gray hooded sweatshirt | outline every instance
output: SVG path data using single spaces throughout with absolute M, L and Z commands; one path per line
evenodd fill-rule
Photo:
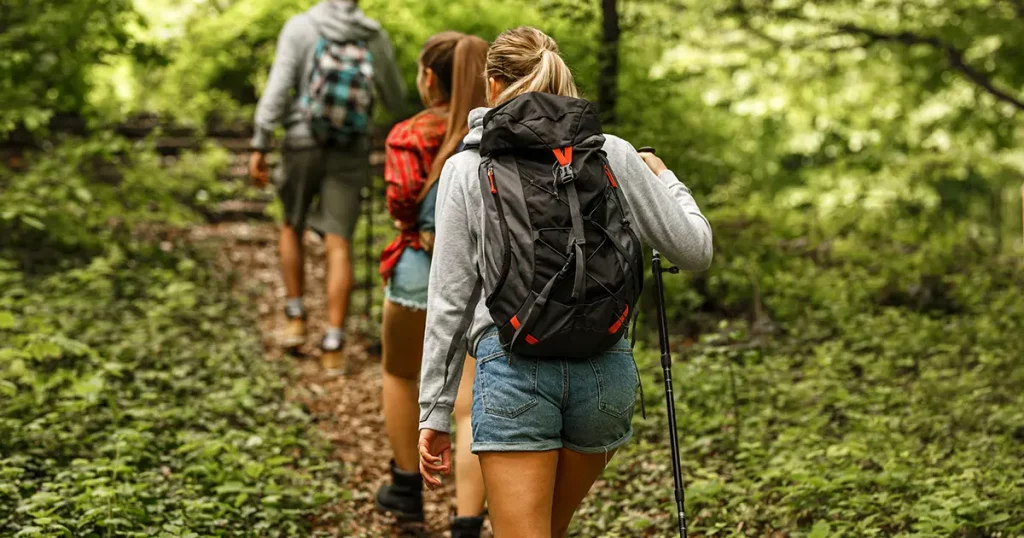
M 452 157 L 446 162 L 438 183 L 436 214 L 436 236 L 429 279 L 427 317 L 420 385 L 420 428 L 446 432 L 450 431 L 450 419 L 463 369 L 464 357 L 454 359 L 447 380 L 444 375 L 447 352 L 471 295 L 483 257 L 483 244 L 479 241 L 485 212 L 478 174 L 480 155 L 473 151 L 464 151 Z M 629 143 L 620 138 L 606 134 L 604 149 L 635 221 L 633 225 L 643 242 L 659 250 L 663 256 L 685 270 L 702 271 L 709 267 L 712 257 L 712 230 L 687 187 L 670 170 L 655 176 Z M 475 307 L 474 319 L 468 335 L 472 351 L 486 328 L 494 324 L 482 299 Z M 469 117 L 471 130 L 464 141 L 469 145 L 480 144 L 483 132 L 483 120 L 488 108 L 472 110 Z M 437 406 L 429 411 L 436 397 Z
M 388 110 L 394 113 L 399 112 L 405 98 L 406 86 L 395 61 L 393 48 L 387 34 L 378 22 L 369 18 L 350 0 L 321 0 L 318 4 L 303 13 L 290 18 L 279 35 L 275 58 L 264 93 L 259 101 L 255 117 L 254 136 L 251 143 L 254 148 L 265 149 L 269 146 L 274 128 L 282 124 L 286 130 L 285 142 L 308 140 L 312 135 L 299 109 L 299 98 L 307 86 L 312 69 L 316 44 L 321 36 L 331 41 L 344 42 L 358 40 L 365 41 L 373 57 L 374 81 L 378 96 Z

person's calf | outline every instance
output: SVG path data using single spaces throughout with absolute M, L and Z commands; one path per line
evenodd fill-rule
M 330 325 L 334 327 L 343 327 L 348 313 L 349 303 L 354 279 L 351 261 L 351 245 L 349 241 L 337 235 L 327 234 L 325 242 L 327 270 L 328 320 Z
M 285 285 L 287 298 L 302 298 L 304 291 L 304 263 L 302 243 L 302 233 L 288 225 L 283 225 L 280 231 L 279 240 L 279 251 L 282 276 Z

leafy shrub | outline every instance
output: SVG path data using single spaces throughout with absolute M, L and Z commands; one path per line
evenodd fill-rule
M 264 360 L 256 321 L 197 257 L 140 244 L 112 246 L 85 265 L 38 278 L 28 277 L 7 260 L 0 269 L 0 458 L 0 534 L 7 536 L 308 536 L 318 508 L 338 493 L 326 447 L 308 428 L 309 416 L 283 400 L 282 370 Z
M 225 151 L 211 144 L 198 153 L 185 153 L 170 166 L 165 166 L 149 142 L 133 142 L 102 132 L 88 139 L 70 139 L 53 147 L 51 151 L 28 157 L 31 166 L 21 173 L 0 167 L 0 223 L 6 232 L 4 246 L 19 247 L 47 244 L 66 253 L 78 250 L 94 251 L 114 239 L 122 240 L 127 230 L 146 222 L 178 225 L 195 221 L 198 212 L 238 192 L 243 186 L 221 181 L 218 174 L 228 165 L 229 157 Z

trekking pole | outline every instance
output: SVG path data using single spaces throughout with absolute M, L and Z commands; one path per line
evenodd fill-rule
M 685 501 L 680 458 L 680 451 L 677 436 L 677 425 L 671 368 L 672 362 L 669 346 L 667 322 L 665 310 L 662 276 L 663 271 L 674 274 L 679 272 L 678 267 L 670 267 L 662 269 L 660 252 L 653 250 L 652 267 L 657 298 L 659 339 L 661 352 L 661 364 L 663 369 L 669 427 L 676 501 L 678 514 L 679 532 L 682 538 L 687 538 L 687 525 L 684 508 Z
M 652 263 L 652 270 L 655 286 L 658 321 L 659 339 L 661 354 L 661 364 L 663 368 L 672 460 L 679 530 L 680 538 L 687 538 L 688 534 L 685 512 L 685 498 L 680 458 L 680 451 L 677 436 L 677 425 L 671 368 L 672 362 L 669 343 L 662 274 L 666 272 L 673 274 L 679 273 L 678 267 L 672 267 L 662 268 L 661 255 L 657 250 L 653 250 Z M 642 147 L 637 151 L 655 153 L 654 149 L 649 147 Z

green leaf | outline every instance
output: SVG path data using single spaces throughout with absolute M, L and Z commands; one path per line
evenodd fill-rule
M 16 319 L 13 313 L 6 311 L 0 311 L 0 330 L 14 328 L 16 323 Z
M 818 522 L 816 522 L 808 536 L 808 538 L 824 538 L 828 537 L 831 531 L 831 527 L 829 523 L 820 519 Z

